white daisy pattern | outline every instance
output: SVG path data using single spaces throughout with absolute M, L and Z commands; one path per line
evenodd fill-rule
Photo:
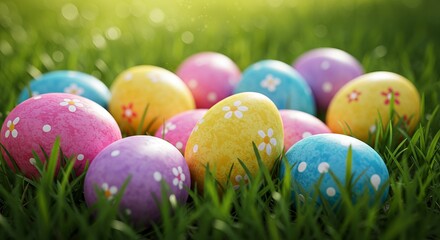
M 259 136 L 264 140 L 258 145 L 258 149 L 261 151 L 264 151 L 268 154 L 266 155 L 271 155 L 272 151 L 272 146 L 276 146 L 277 142 L 275 138 L 273 138 L 273 134 L 274 134 L 272 127 L 267 130 L 267 135 L 263 130 L 259 130 L 258 132 Z
M 279 78 L 275 78 L 273 75 L 269 74 L 265 77 L 266 78 L 261 81 L 260 86 L 272 92 L 276 91 L 277 86 L 281 83 L 280 79 Z
M 80 87 L 75 83 L 73 83 L 68 86 L 69 87 L 64 88 L 64 92 L 67 93 L 76 95 L 80 95 L 84 93 L 84 89 Z
M 103 183 L 101 187 L 104 192 L 104 196 L 107 198 L 105 199 L 112 200 L 118 191 L 118 188 L 115 186 L 109 186 L 109 184 L 107 183 Z
M 85 106 L 79 101 L 81 100 L 75 99 L 67 99 L 67 98 L 63 100 L 64 101 L 60 103 L 60 106 L 68 106 L 68 110 L 71 112 L 76 112 L 77 108 L 77 107 L 81 107 Z
M 7 131 L 5 133 L 5 138 L 9 138 L 7 137 L 12 136 L 13 138 L 17 138 L 18 134 L 18 132 L 16 128 L 16 125 L 19 123 L 20 119 L 21 118 L 17 117 L 13 120 L 9 120 L 6 125 L 7 127 Z
M 224 116 L 224 118 L 229 119 L 234 115 L 238 118 L 241 119 L 243 116 L 243 112 L 248 111 L 248 107 L 240 105 L 242 104 L 241 101 L 235 101 L 233 104 L 233 106 L 225 106 L 221 109 L 226 112 Z
M 186 178 L 184 172 L 183 174 L 183 170 L 179 165 L 176 169 L 176 167 L 172 168 L 172 171 L 175 177 L 173 180 L 173 185 L 179 187 L 179 189 L 183 189 L 183 185 Z
M 238 189 L 240 187 L 240 183 L 242 180 L 244 184 L 248 184 L 249 182 L 249 178 L 247 174 L 243 175 L 245 176 L 240 175 L 236 175 L 235 178 L 235 179 L 236 184 L 232 187 L 234 187 L 234 189 Z

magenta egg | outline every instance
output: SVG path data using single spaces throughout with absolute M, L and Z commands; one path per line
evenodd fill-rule
M 317 48 L 307 52 L 298 57 L 292 65 L 304 78 L 311 88 L 319 111 L 325 112 L 332 98 L 341 87 L 351 80 L 363 74 L 364 70 L 360 63 L 351 55 L 343 50 L 332 48 Z
M 284 136 L 284 150 L 285 152 L 291 148 L 294 144 L 302 139 L 316 134 L 327 133 L 331 133 L 331 131 L 321 120 L 314 116 L 310 114 L 301 111 L 293 110 L 280 110 L 280 114 L 283 122 Z
M 185 203 L 188 197 L 188 192 L 186 191 L 190 186 L 190 176 L 188 167 L 184 158 L 180 152 L 171 144 L 159 138 L 151 136 L 132 136 L 120 140 L 113 143 L 99 153 L 93 161 L 88 170 L 85 178 L 84 187 L 84 194 L 87 205 L 91 208 L 98 199 L 99 190 L 107 200 L 112 201 L 118 193 L 122 195 L 121 201 L 119 205 L 119 210 L 129 218 L 137 226 L 141 226 L 148 227 L 152 222 L 160 221 L 160 208 L 157 203 L 164 201 L 168 201 L 168 199 L 162 199 L 162 193 L 166 193 L 171 202 L 174 200 L 178 203 Z M 126 185 L 124 192 L 121 191 L 125 183 Z M 168 190 L 161 187 L 168 186 Z
M 164 139 L 174 145 L 183 155 L 184 153 L 187 141 L 193 129 L 199 121 L 200 121 L 207 111 L 207 109 L 197 109 L 183 112 L 174 116 L 168 120 L 156 131 L 155 136 Z
M 40 95 L 29 99 L 19 104 L 10 112 L 2 126 L 1 131 L 0 141 L 4 148 L 2 152 L 5 159 L 9 166 L 13 169 L 13 164 L 9 156 L 15 161 L 20 171 L 29 177 L 35 177 L 40 174 L 35 166 L 36 161 L 33 151 L 38 155 L 38 159 L 45 161 L 45 154 L 50 155 L 56 137 L 60 137 L 60 144 L 62 153 L 69 158 L 77 158 L 74 166 L 77 174 L 82 172 L 87 162 L 92 161 L 99 152 L 114 141 L 121 139 L 121 132 L 116 122 L 109 112 L 98 104 L 88 99 L 76 95 L 61 93 L 51 93 Z
M 213 52 L 203 52 L 191 56 L 182 62 L 175 73 L 188 85 L 194 97 L 197 108 L 209 108 L 221 100 L 233 94 L 233 90 L 241 77 L 241 72 L 237 65 L 228 57 L 222 54 Z

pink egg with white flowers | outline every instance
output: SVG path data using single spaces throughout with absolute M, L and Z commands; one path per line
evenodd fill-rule
M 183 155 L 185 150 L 186 144 L 189 137 L 194 128 L 201 120 L 207 111 L 207 109 L 197 109 L 193 110 L 189 110 L 181 113 L 174 116 L 168 120 L 156 131 L 155 136 L 163 139 L 174 145 Z
M 107 110 L 98 104 L 88 99 L 76 95 L 61 93 L 50 93 L 37 96 L 29 99 L 19 104 L 10 112 L 2 126 L 1 130 L 0 141 L 3 146 L 2 153 L 9 167 L 15 169 L 11 160 L 15 161 L 20 171 L 28 177 L 38 177 L 39 173 L 36 167 L 37 160 L 46 161 L 45 154 L 50 155 L 54 142 L 58 136 L 60 139 L 60 144 L 61 152 L 69 159 L 76 159 L 74 167 L 77 174 L 83 172 L 86 163 L 92 161 L 99 152 L 108 145 L 117 140 L 121 139 L 121 132 L 116 122 Z M 38 157 L 33 156 L 34 151 Z
M 310 114 L 301 111 L 287 109 L 279 111 L 283 122 L 284 134 L 284 153 L 297 142 L 304 138 L 314 135 L 324 133 L 331 133 L 331 131 L 321 120 L 314 116 Z
M 233 94 L 233 90 L 241 77 L 241 72 L 237 65 L 228 57 L 222 54 L 213 52 L 202 52 L 191 56 L 182 62 L 175 73 L 184 81 L 191 91 L 195 100 L 197 108 L 209 108 L 221 100 Z

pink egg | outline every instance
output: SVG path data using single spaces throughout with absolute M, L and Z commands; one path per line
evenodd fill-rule
M 200 121 L 207 111 L 207 109 L 197 109 L 195 110 L 190 110 L 176 115 L 167 121 L 156 131 L 155 136 L 159 137 L 164 139 L 173 145 L 183 154 L 184 154 L 185 149 L 187 141 L 193 129 L 196 125 L 198 121 Z
M 176 73 L 187 85 L 190 89 L 194 97 L 197 108 L 209 108 L 221 100 L 231 95 L 236 85 L 241 78 L 241 74 L 240 70 L 232 60 L 223 54 L 212 52 L 203 52 L 191 56 L 184 61 L 177 69 Z
M 295 110 L 280 110 L 280 114 L 283 122 L 284 134 L 284 142 L 285 152 L 297 142 L 302 139 L 312 135 L 324 133 L 331 133 L 331 130 L 320 120 L 314 116 L 307 113 Z
M 88 161 L 92 161 L 95 157 L 104 147 L 117 140 L 121 139 L 121 133 L 117 124 L 113 117 L 102 107 L 98 104 L 85 98 L 76 95 L 61 93 L 50 93 L 37 96 L 29 99 L 16 106 L 10 113 L 3 124 L 1 131 L 0 141 L 14 161 L 16 162 L 19 169 L 28 177 L 35 177 L 39 175 L 38 171 L 35 166 L 36 162 L 33 152 L 34 150 L 41 161 L 46 161 L 44 152 L 49 156 L 56 137 L 60 137 L 60 142 L 61 150 L 66 157 L 71 158 L 76 158 L 75 169 L 77 174 L 81 173 Z M 13 168 L 11 160 L 3 149 L 3 155 L 10 167 Z

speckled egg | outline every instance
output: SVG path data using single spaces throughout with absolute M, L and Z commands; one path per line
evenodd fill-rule
M 109 103 L 109 111 L 115 118 L 122 130 L 128 134 L 135 134 L 139 128 L 143 134 L 146 131 L 153 135 L 163 122 L 177 114 L 195 108 L 194 100 L 189 89 L 179 77 L 173 73 L 165 69 L 155 66 L 143 65 L 145 66 L 137 66 L 124 71 L 115 80 L 111 87 L 112 96 Z M 143 118 L 145 112 L 145 118 Z
M 60 137 L 61 149 L 65 156 L 76 158 L 75 168 L 78 173 L 82 173 L 87 161 L 92 161 L 97 154 L 105 147 L 115 141 L 121 139 L 121 133 L 119 128 L 113 117 L 102 107 L 96 103 L 88 99 L 76 95 L 61 93 L 50 93 L 36 96 L 29 99 L 23 102 L 14 108 L 7 117 L 1 129 L 0 142 L 6 149 L 17 164 L 20 170 L 28 177 L 37 177 L 39 174 L 35 166 L 36 162 L 33 152 L 34 150 L 41 161 L 45 161 L 45 157 L 44 152 L 49 155 L 56 137 Z M 3 156 L 13 170 L 13 166 L 7 154 L 3 150 Z
M 289 169 L 282 163 L 280 168 L 280 179 L 283 179 L 286 170 L 290 169 L 292 192 L 292 199 L 294 200 L 298 198 L 303 201 L 312 201 L 316 193 L 316 186 L 319 190 L 319 194 L 332 205 L 338 204 L 341 200 L 341 190 L 338 186 L 336 179 L 340 182 L 342 186 L 347 186 L 346 172 L 347 166 L 347 156 L 350 145 L 352 149 L 351 167 L 352 187 L 352 200 L 354 203 L 365 193 L 367 193 L 370 204 L 374 203 L 375 198 L 379 197 L 382 203 L 385 201 L 388 195 L 388 185 L 389 174 L 386 166 L 384 162 L 377 152 L 365 143 L 352 137 L 344 135 L 330 133 L 314 135 L 301 140 L 294 145 L 287 151 L 286 156 L 289 165 Z M 318 204 L 322 204 L 322 199 L 318 197 Z
M 91 75 L 77 71 L 54 71 L 46 73 L 31 81 L 28 88 L 23 89 L 19 96 L 18 102 L 20 103 L 31 97 L 34 97 L 41 94 L 50 93 L 67 93 L 81 96 L 89 99 L 97 103 L 105 108 L 107 107 L 110 96 L 110 92 L 106 85 L 98 79 Z M 31 93 L 31 96 L 28 94 Z
M 209 165 L 209 168 L 218 182 L 224 187 L 229 179 L 234 187 L 239 186 L 241 181 L 247 181 L 248 177 L 245 171 L 237 159 L 243 160 L 251 174 L 255 174 L 259 169 L 252 143 L 256 145 L 263 162 L 268 169 L 272 168 L 275 161 L 280 157 L 283 147 L 283 129 L 281 117 L 276 107 L 272 101 L 264 95 L 252 92 L 233 95 L 221 101 L 212 107 L 197 124 L 190 136 L 187 143 L 185 151 L 185 157 L 191 172 L 191 177 L 197 185 L 199 191 L 203 191 L 206 166 Z M 231 170 L 230 179 L 226 178 Z
M 339 90 L 331 102 L 327 112 L 326 121 L 327 125 L 333 132 L 338 133 L 351 134 L 355 137 L 364 141 L 368 141 L 375 133 L 377 128 L 377 124 L 382 118 L 382 123 L 385 127 L 390 119 L 390 111 L 392 108 L 408 127 L 412 131 L 416 126 L 419 120 L 420 108 L 420 97 L 418 91 L 410 81 L 403 77 L 397 74 L 389 72 L 373 72 L 361 76 L 351 81 Z
M 363 74 L 364 73 L 363 68 L 359 62 L 351 55 L 343 50 L 332 48 L 317 48 L 309 51 L 298 57 L 293 64 L 293 66 L 305 79 L 312 90 L 318 108 L 321 112 L 325 112 L 332 98 L 341 87 L 351 80 Z
M 312 91 L 303 78 L 295 69 L 283 62 L 275 60 L 264 60 L 253 64 L 244 71 L 241 79 L 235 89 L 235 93 L 246 92 L 256 92 L 264 94 L 274 102 L 278 109 L 292 109 L 306 112 L 315 116 L 316 111 L 315 102 L 313 98 Z
M 193 129 L 199 121 L 204 115 L 207 111 L 207 109 L 196 109 L 183 112 L 174 116 L 165 122 L 156 132 L 155 136 L 163 139 L 169 142 L 177 148 L 183 155 L 185 150 L 186 144 L 191 133 Z
M 183 62 L 177 69 L 176 73 L 186 84 L 190 88 L 195 100 L 197 108 L 210 108 L 216 103 L 232 94 L 235 87 L 241 76 L 241 72 L 237 65 L 228 57 L 222 54 L 214 52 L 202 52 L 191 56 L 185 60 Z
M 314 135 L 324 133 L 331 133 L 330 129 L 319 119 L 312 115 L 307 113 L 295 110 L 284 109 L 279 111 L 283 122 L 284 136 L 284 151 L 286 151 L 297 142 L 302 139 Z
M 90 166 L 85 177 L 84 188 L 84 194 L 87 205 L 90 207 L 97 201 L 99 190 L 110 202 L 118 194 L 123 194 L 119 206 L 120 211 L 133 221 L 135 225 L 144 227 L 148 226 L 153 222 L 160 220 L 160 210 L 157 202 L 165 201 L 162 197 L 163 190 L 169 197 L 169 199 L 174 199 L 179 203 L 185 203 L 188 196 L 186 189 L 190 187 L 190 175 L 185 159 L 179 151 L 169 143 L 159 138 L 151 136 L 131 136 L 115 142 L 110 145 L 98 154 Z M 126 181 L 128 181 L 124 193 L 119 193 Z M 163 189 L 162 186 L 166 186 L 170 189 Z

